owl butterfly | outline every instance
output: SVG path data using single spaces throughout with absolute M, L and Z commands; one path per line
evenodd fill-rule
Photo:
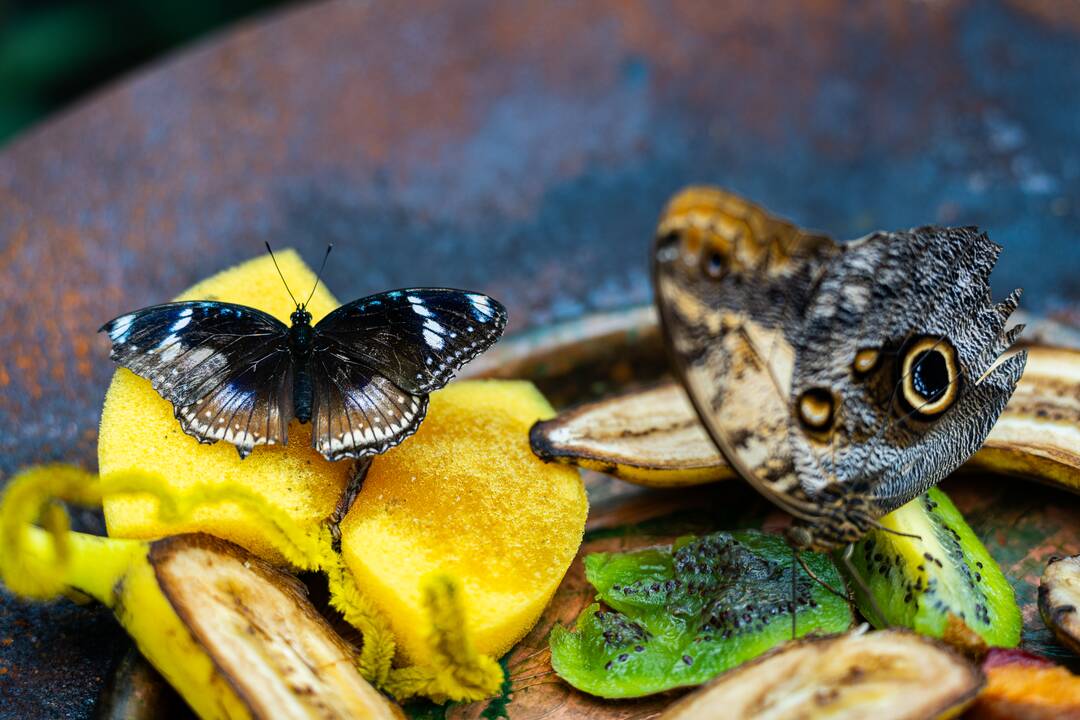
M 673 197 L 660 220 L 653 256 L 653 280 L 662 327 L 676 372 L 713 441 L 740 475 L 796 520 L 788 535 L 794 547 L 827 550 L 854 543 L 884 515 L 915 498 L 954 470 L 979 448 L 1008 401 L 1025 367 L 1024 351 L 1002 359 L 1022 328 L 1004 329 L 1021 296 L 1018 289 L 997 305 L 991 301 L 988 279 L 1001 248 L 973 228 L 926 227 L 897 232 L 878 232 L 843 245 L 780 220 L 745 200 L 716 188 L 690 188 Z

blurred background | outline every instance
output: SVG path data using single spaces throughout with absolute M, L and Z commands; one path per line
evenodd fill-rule
M 133 68 L 228 23 L 281 4 L 279 0 L 10 0 L 0 3 L 0 147 L 21 130 Z

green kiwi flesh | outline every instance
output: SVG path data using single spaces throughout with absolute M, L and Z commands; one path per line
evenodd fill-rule
M 550 635 L 553 667 L 562 678 L 584 692 L 607 698 L 637 697 L 686 686 L 696 686 L 792 638 L 792 553 L 784 539 L 752 530 L 682 538 L 673 545 L 620 553 L 594 553 L 585 558 L 586 577 L 597 590 L 597 600 L 580 614 L 573 630 L 557 625 Z M 844 632 L 854 620 L 849 604 L 810 578 L 801 567 L 796 566 L 795 598 L 797 634 Z M 843 588 L 841 576 L 829 556 L 809 552 L 802 555 L 809 569 L 832 588 Z
M 933 489 L 881 519 L 881 525 L 893 531 L 874 529 L 855 545 L 851 559 L 858 576 L 868 588 L 876 602 L 870 602 L 859 581 L 850 582 L 860 612 L 876 627 L 906 627 L 928 636 L 949 639 L 956 634 L 955 623 L 959 620 L 991 647 L 1015 647 L 1019 644 L 1022 626 L 1021 614 L 1012 588 L 998 565 L 946 494 L 938 488 Z M 903 533 L 919 537 L 905 537 L 896 533 Z

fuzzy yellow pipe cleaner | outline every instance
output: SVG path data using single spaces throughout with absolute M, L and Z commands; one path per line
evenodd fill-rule
M 0 550 L 0 580 L 17 595 L 44 600 L 66 592 L 68 520 L 58 500 L 89 506 L 100 504 L 103 495 L 147 493 L 159 499 L 159 514 L 167 521 L 183 520 L 201 506 L 228 501 L 244 506 L 250 518 L 290 563 L 300 569 L 321 571 L 328 575 L 332 606 L 364 635 L 359 668 L 364 677 L 402 700 L 419 694 L 438 700 L 472 701 L 496 695 L 503 681 L 503 670 L 494 659 L 477 653 L 465 631 L 464 610 L 454 579 L 436 575 L 424 584 L 425 604 L 430 624 L 426 634 L 432 650 L 432 665 L 391 668 L 396 644 L 387 622 L 368 600 L 331 546 L 329 530 L 322 526 L 310 531 L 300 528 L 286 513 L 245 488 L 226 484 L 195 486 L 180 496 L 161 477 L 131 472 L 113 475 L 104 483 L 91 473 L 66 465 L 48 465 L 27 469 L 10 480 L 0 501 L 0 531 L 4 540 Z M 40 522 L 54 537 L 55 556 L 53 566 L 26 563 L 21 549 L 28 526 Z

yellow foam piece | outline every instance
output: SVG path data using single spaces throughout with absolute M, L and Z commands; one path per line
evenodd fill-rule
M 347 480 L 352 461 L 328 462 L 310 447 L 310 425 L 290 424 L 288 446 L 256 446 L 249 458 L 241 460 L 234 446 L 224 441 L 206 446 L 182 431 L 170 403 L 157 394 L 148 381 L 124 369 L 118 369 L 107 392 L 100 425 L 98 457 L 102 480 L 131 471 L 161 476 L 178 497 L 193 487 L 218 484 L 239 486 L 263 497 L 267 502 L 283 510 L 299 527 L 310 527 L 331 513 Z M 238 504 L 221 502 L 200 507 L 182 521 L 164 522 L 158 517 L 158 500 L 147 495 L 121 495 L 104 498 L 104 511 L 109 535 L 116 537 L 151 539 L 183 532 L 203 531 L 235 542 L 272 561 L 281 562 L 284 558 Z M 176 300 L 207 299 L 243 304 L 266 311 L 287 324 L 294 307 L 268 254 L 217 274 L 184 291 Z M 282 273 L 295 294 L 307 295 L 316 280 L 314 274 L 295 251 L 283 250 L 276 254 Z M 321 283 L 308 306 L 315 322 L 340 304 Z
M 530 450 L 528 435 L 530 425 L 555 413 L 532 383 L 521 381 L 460 381 L 432 394 L 429 415 L 413 438 L 374 460 L 360 495 L 342 525 L 342 554 L 357 584 L 390 621 L 403 660 L 418 664 L 432 662 L 425 640 L 431 630 L 423 593 L 425 579 L 449 575 L 459 583 L 464 604 L 467 634 L 478 651 L 498 658 L 533 626 L 565 574 L 582 541 L 588 501 L 577 470 L 540 461 Z

